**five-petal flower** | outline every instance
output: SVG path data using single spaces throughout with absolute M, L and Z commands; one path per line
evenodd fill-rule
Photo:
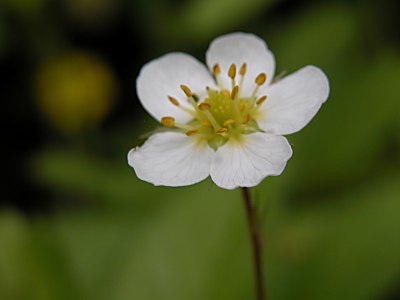
M 183 53 L 170 53 L 148 63 L 143 67 L 138 77 L 136 86 L 139 99 L 146 110 L 171 131 L 157 133 L 151 136 L 142 147 L 132 149 L 128 155 L 128 162 L 134 169 L 138 177 L 155 185 L 182 186 L 196 183 L 210 176 L 217 185 L 226 189 L 255 186 L 268 176 L 276 176 L 281 174 L 292 154 L 292 150 L 284 135 L 296 132 L 306 126 L 326 100 L 329 93 L 329 82 L 324 73 L 316 66 L 307 66 L 292 74 L 271 84 L 275 69 L 274 57 L 264 41 L 252 34 L 232 33 L 215 39 L 210 45 L 206 55 L 207 68 L 193 57 Z

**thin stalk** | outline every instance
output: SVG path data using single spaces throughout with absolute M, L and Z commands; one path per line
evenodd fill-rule
M 265 300 L 265 292 L 263 282 L 262 257 L 262 239 L 260 231 L 257 220 L 255 209 L 252 202 L 251 197 L 250 190 L 246 187 L 242 187 L 242 194 L 245 207 L 250 235 L 252 244 L 253 252 L 253 259 L 255 274 L 255 284 L 256 286 L 257 300 Z

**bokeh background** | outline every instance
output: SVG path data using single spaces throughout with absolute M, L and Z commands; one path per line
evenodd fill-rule
M 400 14 L 398 1 L 198 0 L 1 0 L 0 5 L 1 116 L 0 265 L 0 300 L 48 299 L 179 300 L 250 299 L 254 297 L 250 246 L 240 191 L 226 191 L 213 186 L 210 180 L 185 188 L 154 187 L 138 180 L 125 161 L 129 148 L 143 143 L 141 136 L 158 126 L 140 106 L 135 93 L 135 79 L 142 64 L 169 51 L 186 51 L 203 61 L 209 42 L 218 35 L 234 31 L 252 32 L 264 38 L 276 56 L 278 74 L 289 73 L 307 64 L 319 65 L 328 75 L 331 85 L 330 98 L 310 125 L 300 132 L 288 137 L 295 152 L 282 176 L 267 179 L 253 190 L 264 233 L 266 284 L 270 300 L 302 299 L 309 300 L 400 300 Z

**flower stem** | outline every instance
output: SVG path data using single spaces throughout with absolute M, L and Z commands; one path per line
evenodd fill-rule
M 255 209 L 252 203 L 250 191 L 248 187 L 242 187 L 242 194 L 247 216 L 248 225 L 251 238 L 252 245 L 253 251 L 253 262 L 254 262 L 257 298 L 257 300 L 265 300 L 265 294 L 263 282 L 262 257 L 262 240 L 260 230 L 258 226 Z

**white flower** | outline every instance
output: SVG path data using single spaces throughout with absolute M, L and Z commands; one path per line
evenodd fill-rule
M 263 40 L 251 34 L 233 33 L 216 38 L 210 45 L 206 55 L 207 68 L 193 57 L 183 53 L 171 53 L 147 63 L 142 69 L 136 83 L 138 97 L 146 110 L 164 126 L 169 127 L 170 131 L 157 133 L 151 136 L 142 147 L 132 149 L 128 155 L 128 162 L 134 169 L 139 178 L 155 185 L 178 186 L 190 185 L 202 181 L 210 175 L 213 181 L 219 186 L 226 189 L 255 186 L 268 176 L 276 176 L 281 174 L 293 152 L 284 135 L 294 133 L 306 126 L 326 100 L 329 93 L 329 82 L 324 73 L 316 66 L 307 66 L 277 82 L 271 83 L 275 69 L 274 57 Z

